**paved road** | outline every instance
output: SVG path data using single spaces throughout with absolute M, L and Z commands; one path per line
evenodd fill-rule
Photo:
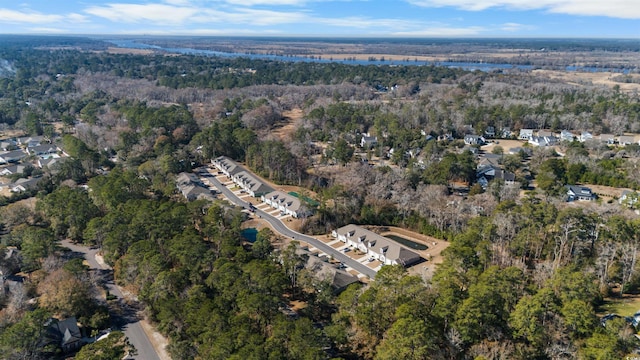
M 302 241 L 310 244 L 319 250 L 331 256 L 335 259 L 354 269 L 359 272 L 372 278 L 376 276 L 376 271 L 350 257 L 338 250 L 317 239 L 292 230 L 285 225 L 281 220 L 257 208 L 255 214 L 270 223 L 276 232 L 293 239 Z M 249 208 L 249 203 L 241 199 L 237 196 L 229 189 L 224 185 L 213 175 L 206 178 L 218 189 L 219 189 L 226 198 L 237 205 Z
M 139 320 L 136 319 L 123 326 L 123 331 L 137 351 L 136 359 L 151 360 L 161 360 L 154 347 L 142 327 Z M 110 270 L 110 268 L 103 266 L 97 262 L 95 256 L 99 249 L 93 249 L 83 246 L 76 245 L 67 240 L 61 242 L 61 245 L 75 252 L 83 253 L 91 269 L 104 270 Z M 114 295 L 120 299 L 123 299 L 124 297 L 120 290 L 110 281 L 107 285 L 108 292 Z

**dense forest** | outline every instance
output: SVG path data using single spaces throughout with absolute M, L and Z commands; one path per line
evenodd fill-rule
M 431 141 L 424 135 L 462 137 L 470 127 L 481 134 L 489 128 L 532 128 L 610 133 L 640 132 L 640 104 L 637 94 L 588 84 L 567 84 L 525 72 L 482 72 L 431 66 L 357 66 L 317 63 L 290 63 L 239 58 L 111 54 L 101 41 L 61 39 L 14 38 L 0 46 L 4 69 L 0 84 L 0 132 L 46 136 L 68 154 L 50 168 L 38 168 L 12 178 L 39 176 L 39 188 L 0 199 L 0 269 L 3 275 L 21 274 L 26 279 L 0 294 L 0 357 L 8 359 L 64 358 L 62 351 L 46 338 L 43 325 L 49 318 L 75 316 L 88 334 L 111 326 L 116 306 L 104 292 L 106 280 L 93 275 L 79 259 L 59 245 L 63 239 L 100 248 L 106 262 L 114 268 L 115 282 L 136 295 L 154 326 L 170 339 L 168 350 L 173 359 L 619 359 L 637 350 L 636 328 L 622 317 L 604 323 L 599 320 L 606 302 L 636 293 L 640 284 L 637 255 L 640 250 L 640 224 L 634 212 L 612 201 L 587 207 L 570 206 L 562 198 L 565 183 L 586 183 L 638 189 L 640 145 L 617 148 L 594 142 L 561 144 L 562 156 L 551 149 L 527 148 L 514 155 L 498 149 L 501 165 L 516 175 L 516 185 L 495 181 L 486 189 L 475 187 L 478 160 L 461 141 Z M 356 284 L 339 293 L 304 269 L 295 242 L 283 246 L 273 232 L 263 229 L 251 246 L 240 237 L 244 213 L 222 201 L 185 201 L 176 189 L 175 174 L 193 169 L 222 154 L 243 162 L 254 172 L 276 183 L 305 187 L 320 203 L 316 213 L 303 221 L 303 231 L 321 235 L 347 223 L 400 226 L 451 241 L 432 277 L 410 274 L 401 266 L 384 266 L 368 284 Z M 130 349 L 122 333 L 114 331 L 108 339 L 83 347 L 75 359 L 121 359 Z M 303 113 L 288 136 L 277 135 L 294 109 Z M 376 134 L 379 142 L 367 150 L 356 146 L 365 133 Z M 283 311 L 293 299 L 307 304 L 294 317 Z M 452 183 L 466 183 L 471 189 L 463 197 L 454 193 Z M 372 158 L 385 158 L 384 166 L 369 166 Z

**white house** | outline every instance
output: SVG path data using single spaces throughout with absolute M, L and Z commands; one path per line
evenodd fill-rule
M 484 138 L 484 137 L 476 135 L 468 134 L 464 136 L 464 143 L 467 145 L 484 145 L 486 142 Z
M 585 142 L 585 141 L 593 139 L 593 135 L 589 132 L 587 131 L 583 131 L 585 132 L 582 132 L 579 138 L 580 143 L 581 142 Z
M 630 208 L 636 208 L 638 202 L 640 198 L 640 194 L 636 191 L 624 190 L 618 200 L 620 205 L 624 205 Z
M 26 168 L 26 165 L 17 164 L 15 165 L 8 166 L 0 169 L 0 176 L 4 176 L 16 174 L 22 174 Z
M 42 136 L 26 136 L 28 137 L 23 137 L 17 138 L 17 142 L 18 144 L 23 146 L 30 147 L 40 146 L 44 141 L 44 137 Z
M 232 180 L 245 191 L 250 195 L 254 197 L 258 197 L 271 192 L 275 190 L 266 184 L 258 177 L 246 170 L 237 173 L 233 175 Z
M 229 178 L 230 178 L 237 173 L 244 170 L 244 168 L 231 159 L 225 156 L 221 156 L 217 158 L 210 161 L 217 169 L 223 173 Z
M 495 127 L 491 126 L 487 126 L 487 127 L 484 132 L 484 135 L 488 138 L 492 138 L 496 136 L 496 134 Z
M 634 136 L 628 135 L 623 135 L 618 137 L 618 142 L 620 146 L 623 146 L 630 145 L 634 143 L 636 143 L 635 138 Z
M 576 185 L 567 185 L 567 201 L 590 201 L 595 200 L 596 196 L 590 188 L 582 186 Z
M 560 139 L 563 141 L 574 141 L 575 137 L 575 135 L 571 132 L 567 130 L 562 130 L 560 134 Z
M 605 143 L 609 145 L 611 145 L 615 144 L 615 136 L 612 134 L 601 134 L 599 137 L 600 142 Z
M 378 142 L 378 140 L 376 136 L 370 136 L 370 134 L 368 133 L 364 133 L 362 137 L 360 142 L 360 146 L 363 148 L 370 148 L 376 146 Z
M 392 240 L 353 224 L 349 224 L 333 231 L 332 236 L 352 247 L 353 247 L 386 265 L 398 265 L 409 266 L 421 260 L 420 255 L 402 246 L 398 243 Z
M 23 178 L 19 179 L 14 183 L 10 185 L 11 189 L 11 192 L 22 192 L 33 189 L 37 188 L 38 183 L 43 179 L 39 177 L 37 178 L 31 178 L 27 179 Z
M 47 144 L 43 145 L 39 145 L 25 148 L 30 155 L 38 155 L 40 156 L 45 155 L 56 154 L 58 150 L 58 148 L 54 145 Z
M 533 136 L 534 130 L 532 129 L 521 129 L 519 135 L 519 139 L 522 140 L 530 140 Z
M 296 218 L 302 215 L 302 205 L 300 199 L 294 196 L 289 194 L 282 191 L 275 191 L 268 193 L 261 196 L 261 200 L 273 208 L 278 210 L 282 213 Z
M 275 190 L 262 181 L 263 180 L 249 171 L 228 157 L 222 156 L 210 161 L 219 171 L 223 173 L 237 185 L 253 197 L 258 197 Z
M 536 146 L 553 146 L 557 144 L 558 140 L 556 137 L 552 136 L 543 136 L 545 137 L 537 136 L 533 136 L 528 140 L 529 144 Z
M 26 157 L 27 155 L 28 154 L 21 150 L 14 150 L 16 151 L 12 151 L 0 153 L 0 164 L 12 163 L 17 162 Z

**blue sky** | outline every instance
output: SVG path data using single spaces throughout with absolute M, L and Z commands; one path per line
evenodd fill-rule
M 75 34 L 225 35 L 250 36 L 254 35 L 283 36 L 297 35 L 304 36 L 465 37 L 609 37 L 640 38 L 640 0 L 169 0 L 151 1 L 129 0 L 58 0 L 18 1 L 0 0 L 0 33 Z

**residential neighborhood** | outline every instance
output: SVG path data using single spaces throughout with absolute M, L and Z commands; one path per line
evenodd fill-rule
M 0 359 L 153 360 L 190 359 L 482 359 L 630 359 L 640 353 L 640 244 L 640 77 L 635 65 L 640 42 L 630 39 L 480 39 L 491 27 L 473 27 L 478 34 L 462 39 L 306 39 L 143 36 L 3 36 L 0 46 Z M 413 10 L 436 13 L 455 9 L 412 3 Z M 194 5 L 172 0 L 169 13 L 183 13 Z M 107 6 L 88 15 L 118 10 Z M 313 9 L 301 5 L 307 16 L 314 17 Z M 242 4 L 248 9 L 271 6 Z
M 0 193 L 8 194 L 7 192 L 19 193 L 29 190 L 35 190 L 38 184 L 42 179 L 40 178 L 44 172 L 50 171 L 49 166 L 66 155 L 58 146 L 51 144 L 41 136 L 33 137 L 21 137 L 9 138 L 1 140 L 5 150 L 6 148 L 15 148 L 11 150 L 0 151 L 0 177 L 11 178 L 16 179 L 12 182 L 10 181 L 0 182 Z

